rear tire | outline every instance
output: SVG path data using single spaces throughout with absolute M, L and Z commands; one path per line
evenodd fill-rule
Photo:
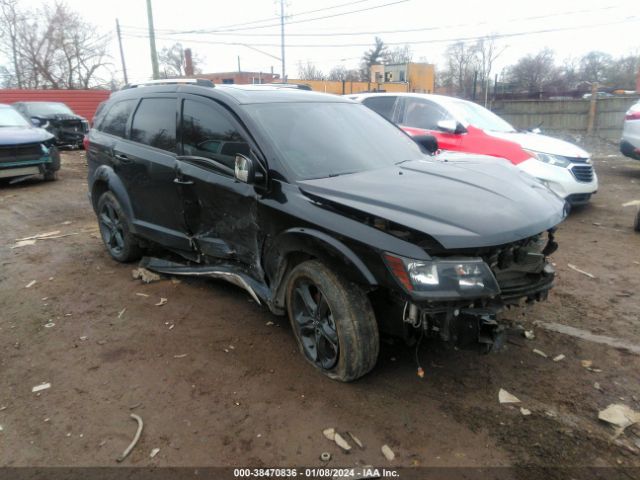
M 286 300 L 288 315 L 299 347 L 306 360 L 328 377 L 344 382 L 352 381 L 365 375 L 375 366 L 379 352 L 379 335 L 375 315 L 368 297 L 361 287 L 344 279 L 321 261 L 311 260 L 297 265 L 288 276 L 286 295 Z
M 124 263 L 138 260 L 142 255 L 142 250 L 130 230 L 128 220 L 119 202 L 112 192 L 108 191 L 102 194 L 98 200 L 97 209 L 98 220 L 101 236 L 109 254 L 116 260 Z

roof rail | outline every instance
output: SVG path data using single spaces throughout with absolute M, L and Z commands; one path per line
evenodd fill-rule
M 132 83 L 125 85 L 122 89 L 127 89 L 140 87 L 144 86 L 165 85 L 194 85 L 206 87 L 215 87 L 214 83 L 210 80 L 197 78 L 192 79 L 176 78 L 170 78 L 168 79 L 151 80 L 147 81 L 138 83 Z

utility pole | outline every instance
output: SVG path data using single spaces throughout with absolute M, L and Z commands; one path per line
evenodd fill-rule
M 128 84 L 128 79 L 123 48 L 119 21 L 116 17 L 116 26 L 117 36 L 118 40 L 122 66 L 125 85 Z
M 159 79 L 159 70 L 158 63 L 155 40 L 155 32 L 154 27 L 151 0 L 146 0 L 147 6 L 148 23 L 150 46 L 151 59 L 153 75 L 153 79 Z
M 286 83 L 285 59 L 285 51 L 284 16 L 284 0 L 280 0 L 280 12 L 281 34 L 281 53 L 282 73 L 282 77 L 281 82 Z
M 239 73 L 241 73 L 241 68 L 240 57 L 238 54 L 237 58 L 238 72 Z

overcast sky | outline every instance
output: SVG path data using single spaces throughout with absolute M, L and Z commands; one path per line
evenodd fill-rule
M 491 34 L 505 35 L 499 42 L 504 49 L 494 73 L 526 54 L 548 46 L 556 51 L 558 60 L 571 56 L 578 56 L 590 50 L 601 50 L 616 56 L 640 51 L 640 0 L 534 0 L 530 1 L 472 0 L 441 1 L 417 0 L 288 0 L 285 4 L 286 15 L 286 67 L 289 78 L 297 78 L 298 63 L 309 61 L 325 72 L 338 65 L 356 69 L 363 52 L 371 45 L 376 34 L 389 44 L 411 44 L 414 60 L 442 64 L 445 46 L 462 37 L 471 43 L 474 37 Z M 280 49 L 279 22 L 280 0 L 152 0 L 158 50 L 178 41 L 205 59 L 201 66 L 205 72 L 235 71 L 239 55 L 243 71 L 280 72 Z M 104 33 L 113 32 L 112 51 L 115 75 L 121 78 L 121 68 L 115 34 L 115 18 L 119 18 L 122 29 L 125 54 L 130 81 L 146 80 L 151 74 L 145 0 L 112 0 L 106 1 L 66 0 L 67 4 Z M 40 6 L 41 0 L 22 0 L 21 5 Z M 217 30 L 217 33 L 178 33 L 176 32 Z

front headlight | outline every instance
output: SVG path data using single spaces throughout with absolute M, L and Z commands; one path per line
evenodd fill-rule
M 569 166 L 571 162 L 563 156 L 545 153 L 528 150 L 524 150 L 534 158 L 542 162 L 555 166 L 561 167 L 565 167 Z
M 488 265 L 481 258 L 458 258 L 436 259 L 428 261 L 416 260 L 385 253 L 384 257 L 387 265 L 394 276 L 407 291 L 430 297 L 439 297 L 443 298 L 493 296 L 501 292 L 494 275 Z

